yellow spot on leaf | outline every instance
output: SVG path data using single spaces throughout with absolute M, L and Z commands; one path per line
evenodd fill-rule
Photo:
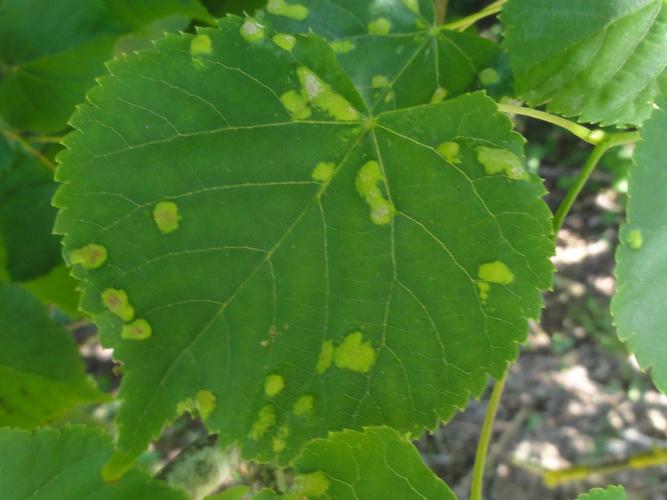
M 482 70 L 479 75 L 480 83 L 485 86 L 488 86 L 496 84 L 500 82 L 500 77 L 496 70 L 491 68 L 487 68 Z
M 160 231 L 164 234 L 168 234 L 176 231 L 179 227 L 179 222 L 181 219 L 177 204 L 170 201 L 164 201 L 156 204 L 153 211 L 154 220 Z
M 242 25 L 240 29 L 240 34 L 247 42 L 252 43 L 262 40 L 264 37 L 264 28 L 252 18 L 247 18 Z
M 335 41 L 330 43 L 330 45 L 336 54 L 347 54 L 355 49 L 355 45 L 351 41 L 347 40 L 341 40 Z
M 272 39 L 275 44 L 284 50 L 288 52 L 292 51 L 296 43 L 296 39 L 294 36 L 286 34 L 275 34 Z
M 635 229 L 628 232 L 627 239 L 628 244 L 632 250 L 640 250 L 643 245 L 643 235 L 641 229 Z
M 297 68 L 297 74 L 302 87 L 302 96 L 313 105 L 328 114 L 336 120 L 343 121 L 353 121 L 358 119 L 359 115 L 358 111 L 342 96 L 332 91 L 331 87 L 317 76 L 314 72 L 303 66 Z
M 275 435 L 272 439 L 272 448 L 275 453 L 280 453 L 285 449 L 286 445 L 286 440 L 289 435 L 289 428 L 285 425 L 280 426 Z
M 207 55 L 212 53 L 212 44 L 211 40 L 209 36 L 204 34 L 200 34 L 193 37 L 190 43 L 190 50 L 192 55 L 195 56 Z
M 281 392 L 285 388 L 284 379 L 281 375 L 275 374 L 271 374 L 266 377 L 265 382 L 265 394 L 269 397 L 275 396 Z
M 329 481 L 326 475 L 322 471 L 318 471 L 305 474 L 303 474 L 296 476 L 292 489 L 292 493 L 299 497 L 319 498 L 325 495 L 329 488 Z
M 490 175 L 503 174 L 513 179 L 522 180 L 528 179 L 528 175 L 524 169 L 523 162 L 515 154 L 508 150 L 496 148 L 491 148 L 482 146 L 477 148 L 477 159 L 484 167 L 486 173 Z
M 312 179 L 318 182 L 328 182 L 331 178 L 335 169 L 335 164 L 331 162 L 319 162 L 313 170 L 312 175 Z
M 382 75 L 374 75 L 371 83 L 373 88 L 377 88 L 375 89 L 388 87 L 390 86 L 390 82 L 388 78 L 386 76 Z
M 486 301 L 488 299 L 490 291 L 490 285 L 488 282 L 478 281 L 477 284 L 479 292 L 479 295 L 482 301 Z
M 334 350 L 333 345 L 331 341 L 324 341 L 319 355 L 316 367 L 317 372 L 320 374 L 324 373 L 332 364 Z
M 438 153 L 439 153 L 447 160 L 451 163 L 456 165 L 461 164 L 462 160 L 460 156 L 460 146 L 457 142 L 449 141 L 439 145 L 437 148 Z
M 310 395 L 303 395 L 296 401 L 293 407 L 293 413 L 297 416 L 305 416 L 311 414 L 314 410 L 314 404 L 315 400 L 314 396 Z
M 480 280 L 492 283 L 501 284 L 511 284 L 514 280 L 514 275 L 506 265 L 500 261 L 496 261 L 484 264 L 479 267 L 478 276 Z
M 274 407 L 271 405 L 264 405 L 258 413 L 258 418 L 253 424 L 249 433 L 249 437 L 256 440 L 259 439 L 275 426 L 276 422 L 276 413 Z
M 435 91 L 433 95 L 430 100 L 431 104 L 435 104 L 441 102 L 445 99 L 448 94 L 448 92 L 445 88 L 441 87 L 438 87 Z
M 360 332 L 353 332 L 347 336 L 339 346 L 335 348 L 334 357 L 335 365 L 339 368 L 364 373 L 368 372 L 375 363 L 376 353 L 369 341 L 363 342 L 363 334 Z
M 89 244 L 81 248 L 71 251 L 69 256 L 70 258 L 71 264 L 78 264 L 87 269 L 96 269 L 102 266 L 106 261 L 108 256 L 107 249 L 103 246 L 96 244 Z
M 196 397 L 199 413 L 202 419 L 207 419 L 215 408 L 216 400 L 215 395 L 211 392 L 207 390 L 199 390 L 196 395 Z
M 390 21 L 383 17 L 372 21 L 368 24 L 369 33 L 373 35 L 383 36 L 389 34 L 392 26 Z
M 291 90 L 282 95 L 280 99 L 285 108 L 295 120 L 305 120 L 311 116 L 311 110 L 305 98 L 295 90 Z
M 121 318 L 123 321 L 127 322 L 131 321 L 134 317 L 135 312 L 134 309 L 129 302 L 127 293 L 123 290 L 109 288 L 103 291 L 101 295 L 102 301 L 106 308 Z
M 299 4 L 292 4 L 288 3 L 284 0 L 269 0 L 267 7 L 268 12 L 275 15 L 287 17 L 298 20 L 304 20 L 308 15 L 309 9 L 303 5 Z
M 385 180 L 380 166 L 377 161 L 372 160 L 363 165 L 359 171 L 356 178 L 355 185 L 358 192 L 366 201 L 370 208 L 370 216 L 373 223 L 379 225 L 385 225 L 390 223 L 393 219 L 395 212 L 393 204 L 384 197 L 381 187 Z
M 152 334 L 152 329 L 149 323 L 144 319 L 137 319 L 131 323 L 124 325 L 121 332 L 121 337 L 126 339 L 137 340 L 143 340 L 149 338 Z
M 415 14 L 419 14 L 419 1 L 417 0 L 402 0 L 402 3 L 410 10 Z

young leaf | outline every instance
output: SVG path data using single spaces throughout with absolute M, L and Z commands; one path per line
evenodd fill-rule
M 205 9 L 195 0 L 157 0 L 137 2 L 122 0 L 3 0 L 0 4 L 0 115 L 11 127 L 49 132 L 63 129 L 76 104 L 83 99 L 85 91 L 104 70 L 103 62 L 111 56 L 113 47 L 118 37 L 161 17 L 178 13 L 200 17 L 207 15 Z
M 667 315 L 664 304 L 667 293 L 667 263 L 663 255 L 667 244 L 667 169 L 665 169 L 667 125 L 667 100 L 662 99 L 659 107 L 641 130 L 642 139 L 635 151 L 635 165 L 631 171 L 629 182 L 629 199 L 627 209 L 627 221 L 621 229 L 619 246 L 616 257 L 617 290 L 612 305 L 619 336 L 635 354 L 640 365 L 646 369 L 651 368 L 653 380 L 660 391 L 667 394 L 667 331 L 666 327 Z
M 119 500 L 144 498 L 152 500 L 186 500 L 184 493 L 169 488 L 160 481 L 151 479 L 146 473 L 134 467 L 122 480 L 114 484 L 104 484 L 99 470 L 111 454 L 111 440 L 98 431 L 81 427 L 67 427 L 57 430 L 48 428 L 30 432 L 11 429 L 0 429 L 0 448 L 2 452 L 0 459 L 0 494 L 4 500 L 22 500 L 28 498 L 36 500 L 71 499 L 110 500 L 115 499 Z
M 605 489 L 599 488 L 595 488 L 591 489 L 588 493 L 582 494 L 577 497 L 577 500 L 628 500 L 624 488 L 621 486 L 610 486 Z
M 358 88 L 368 107 L 374 113 L 440 101 L 481 87 L 479 80 L 480 72 L 495 65 L 500 51 L 495 43 L 470 33 L 460 33 L 438 28 L 435 20 L 434 3 L 430 0 L 389 0 L 381 2 L 352 2 L 344 0 L 271 0 L 259 20 L 277 31 L 292 34 L 314 32 L 331 43 L 344 69 Z
M 110 478 L 119 473 L 179 410 L 198 411 L 224 444 L 236 440 L 249 457 L 287 462 L 306 441 L 332 430 L 384 423 L 416 434 L 450 416 L 484 388 L 487 375 L 500 376 L 526 334 L 526 318 L 539 316 L 541 289 L 550 286 L 553 243 L 549 211 L 542 200 L 542 182 L 522 171 L 522 140 L 492 100 L 478 92 L 438 104 L 372 115 L 326 44 L 315 37 L 298 37 L 290 53 L 272 42 L 273 33 L 252 21 L 229 17 L 221 21 L 220 30 L 204 29 L 195 36 L 169 36 L 153 50 L 110 63 L 111 76 L 104 78 L 72 121 L 80 131 L 68 136 L 57 176 L 63 184 L 54 201 L 61 209 L 56 224 L 75 275 L 84 280 L 83 304 L 101 328 L 103 340 L 124 364 L 123 405 L 118 418 L 120 452 L 106 470 Z
M 45 314 L 40 303 L 27 292 L 18 286 L 0 283 L 0 381 L 0 425 L 30 428 L 53 421 L 78 404 L 97 402 L 105 398 L 86 377 L 83 366 L 72 338 L 68 332 L 54 324 Z
M 504 6 L 502 18 L 507 27 L 505 46 L 510 58 L 516 79 L 517 92 L 532 105 L 548 104 L 548 110 L 567 116 L 579 117 L 581 121 L 602 124 L 639 125 L 650 115 L 653 103 L 660 91 L 660 86 L 667 88 L 667 3 L 663 0 L 511 0 Z
M 266 493 L 255 498 L 330 498 L 338 500 L 370 499 L 377 498 L 452 500 L 456 498 L 447 485 L 438 478 L 424 463 L 416 448 L 395 430 L 387 427 L 370 427 L 361 432 L 349 430 L 330 434 L 327 439 L 316 439 L 306 444 L 301 454 L 295 461 L 295 481 L 290 491 L 283 496 Z

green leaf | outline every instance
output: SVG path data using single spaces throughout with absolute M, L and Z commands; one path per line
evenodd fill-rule
M 104 398 L 84 373 L 84 368 L 72 337 L 67 331 L 53 323 L 46 315 L 40 303 L 27 292 L 16 285 L 0 283 L 0 378 L 0 425 L 30 428 L 48 423 L 62 416 L 74 406 L 80 404 L 98 402 Z
M 76 289 L 78 282 L 69 273 L 69 269 L 63 264 L 54 268 L 47 274 L 34 280 L 28 282 L 22 283 L 24 287 L 44 303 L 56 305 L 62 311 L 72 317 L 80 317 L 81 314 L 78 309 L 79 295 Z
M 3 452 L 0 458 L 0 490 L 3 500 L 55 500 L 76 499 L 105 500 L 118 499 L 185 500 L 185 495 L 179 491 L 170 489 L 160 481 L 151 479 L 146 473 L 135 467 L 122 480 L 114 484 L 104 484 L 99 470 L 111 454 L 111 440 L 98 431 L 82 427 L 67 427 L 63 429 L 44 429 L 31 432 L 0 428 L 0 448 Z
M 384 498 L 444 500 L 456 498 L 447 485 L 438 478 L 424 463 L 415 447 L 395 430 L 387 427 L 370 427 L 361 432 L 349 430 L 330 434 L 327 439 L 317 439 L 306 444 L 301 454 L 295 461 L 295 481 L 290 491 L 283 495 L 261 494 L 254 498 L 287 498 L 291 499 L 310 498 L 322 498 L 344 500 Z
M 120 451 L 106 473 L 113 478 L 182 409 L 198 410 L 223 444 L 236 441 L 250 457 L 287 463 L 305 442 L 333 430 L 383 424 L 417 434 L 447 418 L 485 387 L 487 375 L 500 376 L 526 336 L 526 319 L 540 315 L 541 290 L 551 285 L 553 237 L 541 181 L 522 172 L 523 140 L 491 99 L 479 93 L 432 105 L 371 115 L 326 43 L 314 37 L 298 37 L 291 53 L 274 44 L 269 30 L 236 18 L 225 18 L 220 30 L 204 29 L 196 36 L 171 36 L 160 42 L 156 51 L 140 53 L 109 64 L 112 75 L 104 78 L 71 122 L 81 131 L 68 135 L 57 177 L 63 184 L 54 201 L 61 209 L 56 224 L 75 275 L 84 280 L 82 304 L 101 328 L 103 341 L 125 365 L 118 421 Z
M 95 78 L 104 72 L 104 63 L 112 54 L 113 47 L 118 37 L 163 16 L 179 13 L 200 17 L 207 16 L 205 9 L 195 0 L 158 0 L 135 2 L 123 0 L 0 0 L 0 72 L 2 76 L 0 83 L 0 114 L 9 125 L 15 128 L 51 132 L 63 129 L 76 104 L 83 100 L 85 90 L 93 84 Z
M 577 497 L 577 500 L 628 500 L 624 488 L 621 486 L 610 486 L 605 489 L 599 488 L 595 488 L 591 489 L 588 493 L 582 494 Z
M 667 84 L 667 3 L 663 0 L 511 0 L 504 6 L 502 18 L 507 28 L 505 47 L 510 57 L 516 80 L 517 92 L 532 105 L 548 104 L 549 111 L 593 123 L 629 125 L 641 124 L 651 114 L 652 104 L 660 91 L 660 81 Z
M 667 395 L 667 356 L 666 327 L 667 315 L 664 304 L 667 294 L 667 263 L 663 255 L 667 244 L 667 172 L 665 168 L 667 125 L 667 100 L 662 99 L 660 106 L 641 130 L 642 140 L 637 146 L 634 156 L 635 166 L 630 170 L 629 185 L 629 199 L 627 209 L 627 223 L 621 228 L 620 243 L 616 256 L 617 266 L 616 270 L 617 288 L 612 307 L 619 336 L 636 356 L 639 363 L 644 369 L 652 368 L 652 377 L 659 390 Z
M 52 174 L 36 159 L 16 150 L 12 165 L 0 173 L 0 230 L 7 254 L 7 270 L 12 279 L 18 281 L 29 281 L 44 275 L 62 262 L 60 241 L 52 232 L 56 211 L 51 205 L 51 199 L 56 189 L 56 184 L 52 179 Z
M 259 21 L 277 30 L 292 34 L 313 32 L 324 37 L 332 44 L 344 69 L 357 87 L 367 105 L 374 113 L 440 101 L 482 87 L 479 81 L 480 72 L 493 66 L 499 57 L 499 48 L 495 43 L 470 33 L 461 33 L 442 29 L 436 25 L 433 1 L 429 0 L 388 0 L 381 2 L 364 2 L 345 0 L 308 0 L 296 1 L 272 0 Z

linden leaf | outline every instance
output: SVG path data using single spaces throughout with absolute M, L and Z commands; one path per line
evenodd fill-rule
M 292 34 L 313 32 L 325 38 L 335 50 L 343 67 L 357 87 L 368 107 L 374 113 L 440 101 L 483 87 L 478 77 L 485 70 L 491 71 L 500 56 L 497 44 L 473 34 L 445 30 L 436 25 L 434 1 L 428 0 L 387 0 L 380 2 L 337 0 L 270 0 L 264 13 L 260 13 L 258 21 L 279 31 Z
M 340 500 L 387 498 L 405 499 L 454 500 L 455 496 L 448 486 L 437 477 L 424 463 L 416 448 L 403 436 L 393 429 L 386 427 L 369 427 L 360 432 L 348 430 L 331 434 L 325 439 L 318 439 L 308 442 L 294 462 L 295 480 L 290 490 L 282 496 L 266 490 L 255 496 L 255 500 L 264 499 L 329 498 Z
M 533 105 L 547 104 L 550 111 L 591 123 L 631 125 L 641 124 L 651 113 L 652 105 L 660 91 L 660 87 L 667 88 L 667 3 L 663 0 L 509 0 L 503 9 L 502 19 L 506 25 L 507 32 L 504 45 L 509 55 L 519 95 Z
M 47 500 L 62 499 L 119 500 L 144 498 L 152 500 L 185 500 L 186 496 L 180 491 L 171 489 L 160 481 L 152 479 L 144 472 L 137 468 L 132 469 L 122 480 L 114 484 L 104 484 L 99 471 L 111 454 L 111 439 L 96 430 L 77 426 L 60 429 L 43 429 L 30 432 L 11 429 L 0 429 L 0 448 L 3 452 L 0 458 L 0 496 L 5 500 L 23 500 L 28 498 L 36 500 Z
M 577 497 L 577 500 L 627 500 L 627 496 L 623 487 L 621 486 L 610 486 L 605 489 L 601 488 L 592 488 L 589 492 L 582 494 Z
M 16 285 L 0 283 L 0 379 L 0 425 L 30 428 L 45 424 L 62 416 L 75 405 L 101 401 L 104 397 L 84 374 L 84 368 L 72 337 L 67 331 L 53 323 L 46 315 L 40 303 L 27 292 Z
M 465 405 L 470 394 L 479 395 L 489 375 L 500 376 L 526 336 L 526 319 L 539 316 L 542 290 L 551 284 L 553 241 L 550 213 L 541 198 L 545 190 L 537 177 L 508 175 L 502 169 L 489 174 L 478 159 L 478 148 L 491 146 L 521 159 L 523 141 L 491 99 L 478 92 L 437 104 L 373 115 L 327 45 L 315 37 L 296 37 L 291 53 L 273 43 L 273 33 L 253 20 L 228 17 L 215 29 L 163 39 L 155 49 L 109 63 L 110 72 L 71 120 L 80 131 L 67 136 L 57 177 L 63 184 L 53 202 L 62 209 L 55 224 L 74 274 L 84 281 L 82 303 L 101 329 L 103 342 L 114 349 L 125 370 L 120 397 L 125 401 L 118 415 L 119 451 L 105 473 L 113 479 L 180 410 L 194 408 L 199 391 L 209 391 L 206 424 L 224 444 L 236 441 L 248 457 L 287 463 L 305 442 L 333 430 L 385 424 L 416 435 Z M 155 209 L 167 201 L 179 224 L 168 232 Z M 457 165 L 449 162 L 437 150 L 445 141 L 459 144 Z M 132 318 L 124 320 L 118 313 L 132 307 Z M 293 119 L 297 99 L 304 118 Z M 105 304 L 103 296 L 120 300 Z
M 104 70 L 104 61 L 110 57 L 115 43 L 121 35 L 136 30 L 161 17 L 178 14 L 207 19 L 209 15 L 197 0 L 155 0 L 138 2 L 126 0 L 0 0 L 0 105 L 0 114 L 11 127 L 49 132 L 63 129 L 76 104 L 83 99 L 85 91 Z
M 57 265 L 62 264 L 61 251 L 58 239 L 51 233 L 56 212 L 51 205 L 51 199 L 57 186 L 53 181 L 51 173 L 33 157 L 22 152 L 12 150 L 12 160 L 9 167 L 0 171 L 0 236 L 6 249 L 6 268 L 12 280 L 27 281 L 45 275 Z
M 667 100 L 662 99 L 659 107 L 641 130 L 642 141 L 637 145 L 634 157 L 635 164 L 630 173 L 627 219 L 620 232 L 620 243 L 616 256 L 617 266 L 616 270 L 617 288 L 612 307 L 619 336 L 636 356 L 641 368 L 651 368 L 653 380 L 660 391 L 667 394 L 667 356 L 666 327 L 667 315 L 664 305 L 664 299 L 667 293 L 667 263 L 663 255 L 667 244 L 667 172 L 665 168 L 667 127 Z

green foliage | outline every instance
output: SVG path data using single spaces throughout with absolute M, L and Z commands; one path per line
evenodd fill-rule
M 433 1 L 386 0 L 370 6 L 365 2 L 352 2 L 348 0 L 315 0 L 302 2 L 307 9 L 307 17 L 300 19 L 280 8 L 284 4 L 275 0 L 268 3 L 267 11 L 258 17 L 259 21 L 279 31 L 292 34 L 314 32 L 326 39 L 336 51 L 341 65 L 354 83 L 369 109 L 374 113 L 441 101 L 483 87 L 479 79 L 479 73 L 494 66 L 500 56 L 497 44 L 476 35 L 446 30 L 436 26 Z M 289 5 L 300 5 L 294 1 Z
M 539 179 L 506 168 L 520 164 L 523 141 L 490 98 L 478 93 L 435 104 L 373 114 L 326 44 L 313 37 L 297 37 L 291 52 L 274 43 L 272 31 L 249 20 L 227 18 L 215 29 L 163 39 L 154 50 L 109 63 L 111 76 L 103 78 L 71 121 L 80 130 L 67 137 L 58 177 L 63 184 L 54 201 L 61 209 L 55 230 L 64 235 L 65 254 L 76 263 L 72 272 L 84 281 L 83 305 L 101 328 L 104 341 L 125 365 L 118 421 L 120 451 L 106 472 L 113 478 L 177 413 L 203 394 L 211 404 L 205 423 L 224 443 L 239 442 L 247 456 L 286 463 L 306 441 L 334 430 L 382 423 L 417 434 L 464 406 L 470 394 L 480 395 L 488 375 L 500 376 L 526 336 L 526 319 L 539 316 L 542 290 L 550 285 L 553 244 L 550 215 L 540 196 L 545 192 Z M 135 314 L 124 322 L 117 313 L 128 304 L 102 302 L 104 290 L 123 291 Z M 497 162 L 486 153 L 489 147 L 502 154 Z
M 624 488 L 621 486 L 610 486 L 605 489 L 599 488 L 595 488 L 591 489 L 588 493 L 582 494 L 577 497 L 577 500 L 628 500 Z
M 664 166 L 667 155 L 667 100 L 661 99 L 660 106 L 641 130 L 642 139 L 635 152 L 635 165 L 630 174 L 629 183 L 629 200 L 627 210 L 627 223 L 622 227 L 617 255 L 617 290 L 612 306 L 620 338 L 627 343 L 630 350 L 635 353 L 642 368 L 652 368 L 652 376 L 656 385 L 663 393 L 667 393 L 667 344 L 664 340 L 666 315 L 664 304 L 667 293 L 667 263 L 664 256 L 667 243 L 667 197 L 664 190 L 667 185 L 667 171 Z
M 9 125 L 15 128 L 51 132 L 63 129 L 76 104 L 83 99 L 85 91 L 104 70 L 104 62 L 111 56 L 114 45 L 121 35 L 136 30 L 161 17 L 173 14 L 183 14 L 201 19 L 208 18 L 207 11 L 195 0 L 157 0 L 134 2 L 126 0 L 0 0 L 0 114 Z
M 507 27 L 505 45 L 515 74 L 517 93 L 533 105 L 548 103 L 548 110 L 566 116 L 577 116 L 584 122 L 627 125 L 639 125 L 651 114 L 652 104 L 658 95 L 667 85 L 667 5 L 664 0 L 509 0 L 503 10 L 502 18 Z
M 345 500 L 381 498 L 445 500 L 454 500 L 455 496 L 449 488 L 428 469 L 413 445 L 396 431 L 387 427 L 370 427 L 361 432 L 349 430 L 330 434 L 327 439 L 317 439 L 308 443 L 294 463 L 295 481 L 290 491 L 283 495 L 273 495 L 266 493 L 255 498 L 281 498 L 295 500 L 301 498 L 325 498 Z
M 104 398 L 94 385 L 84 374 L 84 368 L 74 343 L 68 332 L 55 324 L 46 316 L 40 303 L 27 292 L 16 285 L 0 283 L 0 377 L 0 426 L 31 428 L 51 422 L 60 417 L 77 404 L 98 402 Z
M 150 479 L 148 474 L 134 467 L 123 479 L 114 484 L 105 484 L 98 472 L 111 453 L 111 443 L 109 438 L 98 431 L 81 427 L 67 427 L 59 430 L 47 429 L 30 432 L 8 429 L 0 429 L 0 448 L 2 452 L 0 459 L 0 490 L 3 500 L 23 500 L 27 498 L 38 500 L 63 500 L 76 499 L 105 500 L 147 499 L 154 500 L 185 500 L 185 495 L 178 491 L 170 489 L 160 481 Z

